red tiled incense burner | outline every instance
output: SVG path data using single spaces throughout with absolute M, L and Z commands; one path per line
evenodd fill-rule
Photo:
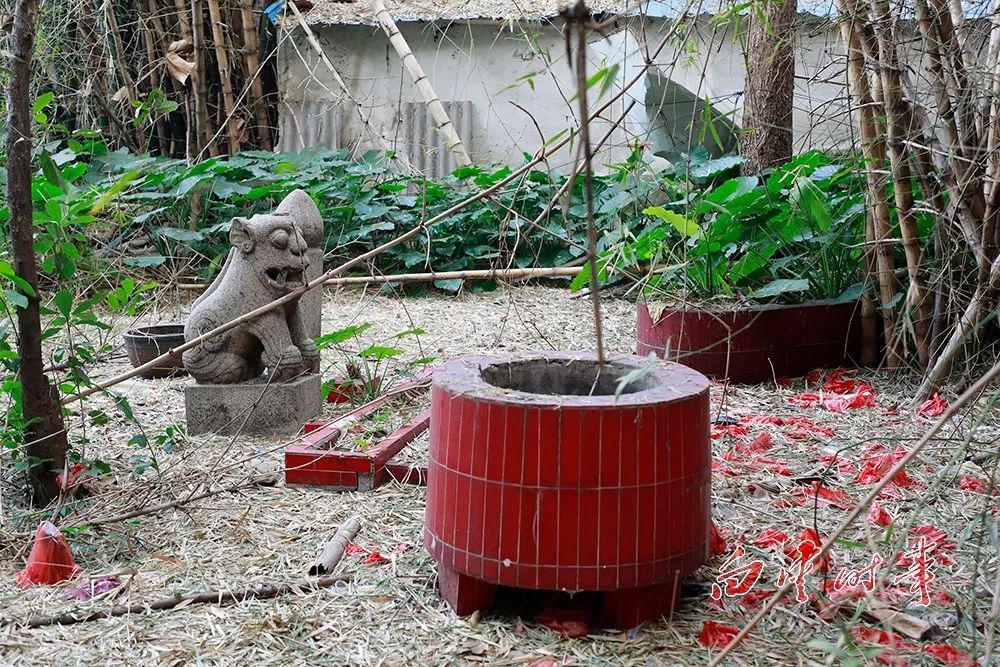
M 501 359 L 472 356 L 450 362 L 433 374 L 425 546 L 438 562 L 441 593 L 461 616 L 492 605 L 497 585 L 526 589 L 602 592 L 603 614 L 611 625 L 628 628 L 666 613 L 677 603 L 681 580 L 704 563 L 708 555 L 711 459 L 708 380 L 702 375 L 678 364 L 626 356 L 612 356 L 600 374 L 593 353 L 548 353 Z M 621 378 L 637 368 L 647 368 L 615 397 Z

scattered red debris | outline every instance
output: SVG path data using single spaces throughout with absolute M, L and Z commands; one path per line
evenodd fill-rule
M 367 553 L 367 550 L 360 546 L 352 542 L 346 546 L 345 551 L 345 555 L 350 556 L 354 556 L 363 554 Z
M 916 415 L 924 417 L 937 417 L 944 413 L 949 404 L 936 392 L 932 398 L 924 401 L 916 410 Z
M 25 588 L 34 585 L 50 585 L 59 583 L 75 576 L 81 570 L 74 562 L 68 543 L 57 527 L 49 521 L 44 521 L 39 525 L 25 568 L 18 573 L 16 578 L 18 586 Z
M 743 454 L 758 453 L 764 452 L 770 450 L 774 444 L 771 434 L 767 432 L 763 432 L 747 444 L 740 443 L 736 445 L 736 450 Z
M 761 548 L 779 547 L 783 547 L 789 538 L 786 534 L 774 528 L 767 528 L 758 536 L 754 542 L 755 545 Z
M 947 532 L 931 524 L 923 524 L 912 529 L 912 534 L 923 537 L 929 547 L 933 546 L 944 550 L 953 551 L 956 546 L 954 543 L 947 541 Z
M 963 475 L 959 481 L 959 488 L 964 491 L 976 493 L 986 494 L 988 489 L 988 484 L 984 481 L 980 479 L 972 477 L 968 475 Z
M 860 383 L 864 386 L 856 393 L 839 395 L 832 395 L 824 397 L 823 401 L 824 407 L 831 412 L 840 413 L 849 410 L 871 408 L 877 408 L 877 395 L 874 389 L 868 383 Z
M 893 521 L 892 517 L 878 502 L 874 502 L 870 508 L 867 517 L 867 521 L 872 525 L 883 527 L 890 525 Z
M 749 433 L 748 429 L 744 426 L 740 424 L 713 424 L 711 431 L 711 439 L 717 439 L 723 436 L 740 437 L 747 437 Z
M 876 661 L 880 664 L 896 667 L 906 667 L 908 661 L 895 655 L 900 650 L 916 651 L 919 647 L 907 642 L 897 634 L 876 628 L 853 626 L 850 631 L 855 642 L 882 645 L 891 647 L 891 650 L 883 651 L 876 656 Z
M 827 376 L 822 388 L 826 393 L 845 394 L 855 393 L 858 389 L 859 385 L 866 385 L 869 383 L 859 382 L 852 379 L 848 379 L 844 377 L 845 371 L 841 370 L 832 372 Z
M 536 622 L 557 632 L 568 638 L 577 638 L 589 635 L 591 613 L 588 609 L 576 608 L 555 608 L 549 607 L 542 610 L 535 618 Z
M 385 557 L 377 551 L 372 551 L 368 556 L 361 561 L 361 564 L 366 565 L 376 565 L 390 562 L 390 559 Z
M 816 555 L 822 546 L 822 542 L 817 533 L 812 528 L 806 528 L 799 537 L 797 546 L 791 545 L 785 547 L 785 555 L 794 562 L 802 562 L 808 564 Z M 815 573 L 827 572 L 832 566 L 832 558 L 829 552 L 819 560 L 813 563 L 810 572 Z
M 914 646 L 907 642 L 898 634 L 878 628 L 861 626 L 853 626 L 851 629 L 851 634 L 854 641 L 859 642 L 910 648 Z
M 713 558 L 725 554 L 728 548 L 727 540 L 717 526 L 713 519 L 711 522 L 709 546 L 709 556 Z
M 820 402 L 821 398 L 819 394 L 815 393 L 802 393 L 786 398 L 786 402 L 791 405 L 804 408 L 812 408 Z
M 778 378 L 776 382 L 778 386 L 782 386 L 785 387 L 793 385 L 793 380 L 788 377 L 782 377 Z
M 698 642 L 704 646 L 710 648 L 724 648 L 739 632 L 739 628 L 713 621 L 706 621 L 698 638 Z
M 809 488 L 800 486 L 793 489 L 791 503 L 795 505 L 804 505 L 814 503 L 824 504 L 841 509 L 849 509 L 852 504 L 852 500 L 849 495 L 842 491 L 834 490 L 824 486 L 818 481 L 813 481 Z
M 824 372 L 820 370 L 815 370 L 806 375 L 806 385 L 815 385 L 819 384 L 822 380 L 824 376 Z
M 738 598 L 740 605 L 753 608 L 758 607 L 764 603 L 772 597 L 775 591 L 759 589 L 757 590 L 752 590 L 743 595 Z
M 69 598 L 80 601 L 86 601 L 115 589 L 122 585 L 122 580 L 116 577 L 101 577 L 86 580 L 75 585 L 66 590 L 66 594 Z
M 949 667 L 976 667 L 976 662 L 969 655 L 947 644 L 941 643 L 923 645 L 922 651 L 932 656 L 945 665 Z
M 875 484 L 881 481 L 884 477 L 907 453 L 906 449 L 900 446 L 890 453 L 866 456 L 861 470 L 855 480 L 861 484 Z M 920 485 L 908 475 L 904 469 L 898 472 L 892 479 L 891 484 L 900 488 L 912 488 Z
M 849 475 L 857 475 L 858 469 L 854 463 L 849 459 L 835 453 L 823 453 L 820 457 L 819 462 L 825 466 L 829 467 L 836 466 L 837 470 L 842 474 Z
M 77 492 L 82 490 L 81 481 L 81 477 L 87 470 L 87 466 L 83 464 L 78 463 L 71 466 L 69 470 L 69 481 L 65 484 L 65 475 L 61 472 L 57 474 L 56 479 L 59 488 L 69 492 Z
M 403 542 L 396 545 L 393 549 L 393 553 L 400 554 L 404 551 L 410 548 L 412 544 Z

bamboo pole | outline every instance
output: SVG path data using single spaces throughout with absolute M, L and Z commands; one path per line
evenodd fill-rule
M 879 53 L 879 75 L 881 80 L 887 129 L 887 143 L 892 175 L 895 204 L 907 263 L 914 310 L 913 322 L 918 356 L 922 367 L 926 369 L 929 364 L 929 327 L 931 319 L 927 289 L 923 274 L 922 250 L 915 217 L 910 165 L 906 149 L 906 143 L 912 128 L 905 125 L 905 119 L 912 118 L 903 99 L 897 48 L 892 31 L 892 24 L 887 0 L 868 0 L 872 15 L 872 21 Z
M 356 516 L 349 519 L 341 525 L 333 537 L 325 546 L 321 554 L 307 572 L 311 576 L 330 574 L 343 557 L 348 544 L 356 537 L 360 529 L 360 520 Z
M 176 17 L 182 36 L 190 39 L 192 36 L 192 27 L 191 22 L 188 18 L 188 9 L 185 5 L 185 0 L 173 0 L 174 2 Z
M 437 130 L 444 136 L 445 146 L 454 154 L 456 162 L 459 166 L 471 165 L 472 161 L 454 126 L 419 62 L 393 20 L 382 0 L 369 0 L 369 4 L 376 15 L 377 20 L 411 76 L 418 91 L 430 111 Z
M 160 71 L 156 64 L 157 60 L 154 36 L 149 24 L 154 22 L 157 17 L 157 9 L 154 0 L 149 0 L 148 4 L 150 11 L 148 22 L 143 22 L 141 29 L 145 45 L 148 64 L 151 90 L 158 91 L 165 94 L 161 87 Z M 160 155 L 168 156 L 172 155 L 172 139 L 168 141 L 165 118 L 157 113 L 154 123 Z
M 270 130 L 270 120 L 267 108 L 261 76 L 258 52 L 259 44 L 257 32 L 257 24 L 254 20 L 253 5 L 254 0 L 240 0 L 239 8 L 243 32 L 243 45 L 245 64 L 250 87 L 250 102 L 254 108 L 257 126 L 256 131 L 261 148 L 268 151 L 272 150 L 272 144 Z
M 873 104 L 873 96 L 869 80 L 864 71 L 862 40 L 854 26 L 857 6 L 856 0 L 837 0 L 838 23 L 847 54 L 848 76 L 854 97 L 858 102 L 859 127 L 862 140 L 861 146 L 865 164 L 865 172 L 869 195 L 873 204 L 870 210 L 870 224 L 866 224 L 866 241 L 874 246 L 875 261 L 872 275 L 878 286 L 882 310 L 887 365 L 891 370 L 899 367 L 902 361 L 897 342 L 897 315 L 895 307 L 890 305 L 896 293 L 895 266 L 891 246 L 887 242 L 891 235 L 890 211 L 885 188 L 878 175 L 884 169 L 885 155 L 884 146 L 879 135 Z
M 150 602 L 130 605 L 121 605 L 80 615 L 70 613 L 51 616 L 30 618 L 23 626 L 29 628 L 38 628 L 53 625 L 70 625 L 121 616 L 143 614 L 148 612 L 173 609 L 185 603 L 190 604 L 202 603 L 217 604 L 240 602 L 253 599 L 270 599 L 284 595 L 311 592 L 334 586 L 340 583 L 351 581 L 349 577 L 337 575 L 303 581 L 255 586 L 235 591 L 231 590 L 212 590 L 186 595 L 176 595 L 157 599 Z M 8 625 L 17 625 L 16 621 L 7 620 L 2 623 Z
M 239 152 L 241 143 L 233 88 L 232 83 L 232 72 L 229 61 L 221 12 L 218 0 L 207 0 L 210 20 L 223 99 L 224 112 L 226 117 L 227 137 L 230 155 L 234 155 Z
M 537 165 L 570 143 L 575 136 L 569 132 L 566 136 L 550 144 L 543 144 L 532 158 L 502 179 L 483 190 L 472 195 L 432 218 L 415 226 L 405 233 L 328 271 L 302 287 L 288 294 L 221 325 L 131 370 L 97 383 L 78 393 L 65 397 L 61 404 L 68 404 L 90 395 L 96 394 L 160 365 L 164 362 L 176 358 L 182 353 L 275 309 L 295 301 L 308 291 L 316 288 L 326 281 L 368 261 L 386 251 L 427 232 L 429 228 L 451 217 L 471 204 L 491 196 L 503 187 L 526 174 Z M 644 78 L 655 59 L 671 40 L 679 24 L 675 23 L 634 76 L 619 90 L 613 94 L 590 115 L 590 121 L 598 118 L 627 94 L 636 83 Z
M 208 92 L 206 58 L 204 36 L 204 0 L 192 0 L 192 34 L 193 54 L 195 65 L 192 86 L 194 94 L 196 111 L 195 120 L 197 149 L 194 153 L 199 157 L 207 149 L 211 157 L 219 154 L 218 148 L 213 138 L 208 111 Z
M 583 267 L 556 267 L 551 268 L 498 269 L 416 273 L 388 275 L 355 276 L 332 278 L 323 282 L 327 286 L 363 285 L 379 284 L 431 282 L 441 280 L 478 280 L 509 281 L 525 279 L 563 277 L 574 277 L 583 271 Z M 181 289 L 198 290 L 207 288 L 206 284 L 196 283 L 181 283 L 177 287 Z

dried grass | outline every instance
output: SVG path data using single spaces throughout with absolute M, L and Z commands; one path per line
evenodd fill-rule
M 696 642 L 705 619 L 741 626 L 752 610 L 730 600 L 720 609 L 703 596 L 686 600 L 670 621 L 626 633 L 610 632 L 570 641 L 531 621 L 491 615 L 457 619 L 435 592 L 435 566 L 421 546 L 425 492 L 417 487 L 389 485 L 370 493 L 341 493 L 287 487 L 253 486 L 154 514 L 69 535 L 77 561 L 91 574 L 133 572 L 123 587 L 89 603 L 69 603 L 60 587 L 22 591 L 12 582 L 25 557 L 36 517 L 9 520 L 12 493 L 7 493 L 0 542 L 4 557 L 0 585 L 3 616 L 17 618 L 147 600 L 169 594 L 299 579 L 341 521 L 357 513 L 363 522 L 358 544 L 392 559 L 387 565 L 369 566 L 348 555 L 338 570 L 355 577 L 347 588 L 227 606 L 195 605 L 177 610 L 29 631 L 10 625 L 0 627 L 0 661 L 15 664 L 470 664 L 523 665 L 550 659 L 557 664 L 673 665 L 705 663 L 711 652 Z M 922 486 L 882 505 L 901 523 L 936 524 L 956 543 L 951 567 L 937 566 L 932 586 L 950 592 L 956 603 L 907 610 L 943 625 L 944 640 L 969 653 L 982 652 L 982 633 L 974 628 L 988 616 L 998 561 L 996 499 L 959 490 L 956 483 L 963 473 L 986 479 L 995 474 L 996 457 L 978 465 L 963 462 L 967 454 L 995 450 L 1000 428 L 996 414 L 979 408 L 952 424 L 909 474 Z M 525 287 L 457 298 L 398 299 L 379 292 L 341 291 L 327 295 L 324 331 L 363 321 L 375 324 L 364 336 L 372 344 L 415 325 L 428 331 L 422 338 L 398 341 L 413 354 L 449 358 L 471 352 L 593 348 L 589 304 L 552 289 Z M 126 443 L 137 427 L 115 418 L 106 426 L 87 425 L 86 456 L 105 459 L 114 471 L 95 484 L 98 495 L 76 503 L 61 525 L 68 527 L 242 480 L 280 463 L 281 439 L 187 437 L 169 453 L 158 453 L 160 471 L 135 475 L 130 459 L 141 450 Z M 793 475 L 816 474 L 821 447 L 832 448 L 857 461 L 862 447 L 875 440 L 890 448 L 914 442 L 924 426 L 909 413 L 885 414 L 886 409 L 904 405 L 915 387 L 873 373 L 866 376 L 879 392 L 880 409 L 835 413 L 790 407 L 784 399 L 803 387 L 713 387 L 713 415 L 804 415 L 836 431 L 828 442 L 791 440 L 783 427 L 753 425 L 751 435 L 771 431 L 776 445 L 766 455 L 787 461 Z M 775 527 L 792 536 L 813 525 L 823 534 L 837 524 L 844 511 L 826 506 L 774 506 L 797 486 L 786 476 L 741 469 L 745 462 L 727 461 L 740 475 L 713 475 L 715 519 L 725 533 L 750 541 L 766 528 Z M 828 653 L 805 645 L 813 637 L 836 644 L 850 619 L 822 620 L 812 605 L 782 603 L 734 654 L 732 664 L 824 664 Z M 133 382 L 123 388 L 148 436 L 183 420 L 183 379 Z M 627 353 L 634 346 L 634 304 L 608 298 L 604 303 L 608 349 Z M 860 523 L 849 536 L 856 545 L 835 549 L 836 566 L 863 566 L 884 535 Z M 825 470 L 826 484 L 857 499 L 864 495 L 848 475 Z M 426 435 L 404 450 L 405 460 L 418 464 L 426 455 Z M 762 552 L 769 563 L 759 587 L 772 589 L 780 559 Z M 695 576 L 707 588 L 721 564 L 718 558 Z M 713 441 L 717 461 L 737 442 L 726 435 Z M 336 354 L 325 355 L 326 377 L 343 372 Z M 121 360 L 104 363 L 98 375 L 110 375 L 125 369 Z M 88 406 L 114 412 L 111 400 L 97 396 Z M 889 543 L 904 548 L 900 526 Z M 345 408 L 329 405 L 330 416 Z

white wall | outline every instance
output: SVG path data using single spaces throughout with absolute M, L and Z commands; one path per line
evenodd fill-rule
M 521 163 L 523 152 L 535 153 L 541 144 L 574 125 L 578 101 L 570 101 L 576 90 L 576 79 L 567 64 L 565 41 L 557 28 L 530 23 L 512 28 L 494 23 L 455 23 L 443 30 L 429 24 L 404 23 L 399 26 L 442 101 L 471 101 L 473 111 L 470 153 L 476 163 Z M 284 41 L 279 56 L 280 105 L 283 150 L 318 144 L 357 148 L 390 148 L 406 154 L 406 137 L 402 136 L 401 104 L 420 101 L 416 89 L 388 40 L 377 27 L 355 25 L 315 26 L 323 48 L 370 120 L 372 131 L 366 131 L 360 117 L 299 31 Z M 619 63 L 618 86 L 641 65 L 637 52 L 638 41 L 631 32 L 622 31 L 590 44 L 590 74 L 600 69 L 603 57 L 608 65 Z M 606 163 L 621 160 L 645 124 L 644 87 L 638 86 L 603 115 L 607 119 L 617 118 L 632 97 L 637 101 L 624 128 L 615 131 L 600 159 Z M 550 167 L 567 169 L 574 158 L 568 147 L 550 158 Z M 608 121 L 590 125 L 594 143 L 610 127 Z M 600 103 L 591 98 L 592 108 Z M 513 105 L 514 101 L 531 115 Z

